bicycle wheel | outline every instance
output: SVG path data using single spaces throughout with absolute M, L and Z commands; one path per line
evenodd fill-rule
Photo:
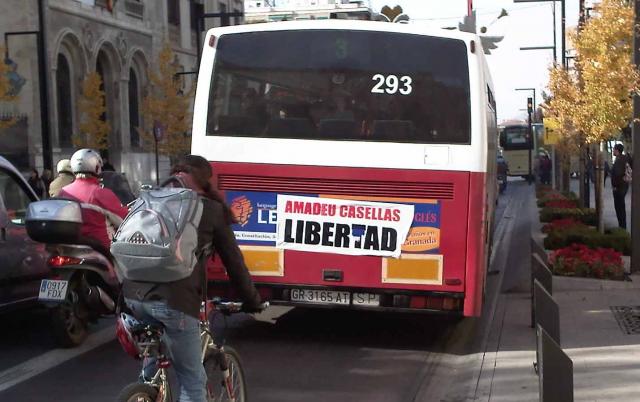
M 210 353 L 205 360 L 204 364 L 207 375 L 207 383 L 208 397 L 210 402 L 247 402 L 247 393 L 244 373 L 239 355 L 234 349 L 225 346 L 223 355 L 219 352 Z M 222 364 L 227 365 L 229 375 L 225 375 Z
M 157 398 L 158 390 L 150 385 L 141 383 L 132 383 L 125 387 L 120 393 L 117 398 L 117 402 L 155 402 Z

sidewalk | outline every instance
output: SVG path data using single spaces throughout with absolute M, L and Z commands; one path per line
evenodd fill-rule
M 561 347 L 574 362 L 574 401 L 631 401 L 640 400 L 640 317 L 640 275 L 632 275 L 632 282 L 625 282 L 553 276 L 553 296 L 560 308 Z M 493 327 L 489 336 L 488 357 L 491 352 L 491 361 L 485 365 L 482 376 L 491 378 L 490 392 L 480 398 L 487 401 L 539 401 L 538 378 L 532 366 L 535 359 L 536 342 L 534 329 L 530 327 L 530 291 L 517 293 L 503 293 L 499 299 Z M 617 226 L 610 186 L 605 189 L 605 217 L 608 225 Z M 531 210 L 533 238 L 541 239 L 537 210 Z M 612 308 L 625 306 L 622 316 L 626 321 L 626 325 L 618 323 Z M 522 261 L 528 265 L 530 261 Z
M 640 393 L 640 333 L 629 335 L 622 330 L 611 310 L 611 306 L 640 306 L 640 276 L 635 276 L 633 282 L 622 282 L 620 288 L 593 289 L 592 283 L 586 284 L 579 279 L 554 277 L 554 297 L 560 308 L 561 346 L 574 363 L 574 401 L 616 401 L 625 402 L 637 400 Z M 489 401 L 538 401 L 538 378 L 533 369 L 535 358 L 535 332 L 530 326 L 530 294 L 506 294 L 500 317 L 499 340 Z M 590 282 L 604 282 L 596 279 Z

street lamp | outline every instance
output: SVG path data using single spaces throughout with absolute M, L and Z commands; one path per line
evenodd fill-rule
M 534 88 L 516 88 L 515 91 L 532 91 L 533 93 L 533 104 L 534 108 L 537 104 L 536 99 L 536 89 Z
M 555 16 L 555 2 L 560 1 L 561 5 L 561 33 L 562 53 L 561 51 L 562 66 L 566 69 L 566 46 L 565 29 L 566 13 L 565 0 L 513 0 L 515 4 L 516 3 L 542 2 L 553 2 L 554 4 L 553 14 L 554 14 L 554 47 L 547 47 L 554 49 L 554 61 L 556 56 L 556 38 L 555 31 L 556 33 Z
M 43 0 L 38 0 L 38 24 L 39 30 L 30 31 L 8 32 L 4 32 L 5 60 L 9 60 L 9 54 L 8 39 L 10 36 L 29 35 L 35 35 L 37 42 L 37 53 L 40 107 L 41 130 L 43 161 L 44 169 L 53 169 L 52 156 L 52 152 L 50 138 L 49 113 L 48 92 L 48 83 L 46 71 L 46 53 L 44 35 Z

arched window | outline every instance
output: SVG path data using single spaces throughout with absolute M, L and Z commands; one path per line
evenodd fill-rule
M 57 112 L 58 122 L 59 145 L 62 147 L 72 147 L 72 132 L 73 128 L 72 105 L 71 75 L 68 60 L 63 54 L 58 54 L 56 76 L 57 98 L 57 104 L 58 108 Z
M 104 54 L 101 52 L 98 56 L 96 67 L 96 71 L 100 77 L 101 79 L 100 89 L 101 91 L 105 92 L 105 98 L 106 98 L 105 81 L 105 65 L 104 67 L 105 62 L 104 58 L 105 58 Z M 106 107 L 105 109 L 105 113 L 102 114 L 100 118 L 101 120 L 105 121 L 107 120 L 106 111 Z M 106 103 L 106 99 L 105 100 Z
M 129 100 L 129 113 L 131 147 L 141 147 L 138 129 L 140 127 L 139 104 L 139 89 L 137 76 L 134 69 L 130 69 L 128 88 Z

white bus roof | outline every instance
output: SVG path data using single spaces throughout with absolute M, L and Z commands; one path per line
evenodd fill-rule
M 247 32 L 266 31 L 305 30 L 324 30 L 328 29 L 343 30 L 360 30 L 412 34 L 457 39 L 465 41 L 476 40 L 479 46 L 480 44 L 477 35 L 455 30 L 438 29 L 430 28 L 417 24 L 406 24 L 371 21 L 349 20 L 330 19 L 326 20 L 286 21 L 252 24 L 247 24 L 213 28 L 209 30 L 207 36 L 213 34 L 217 36 L 226 34 Z

